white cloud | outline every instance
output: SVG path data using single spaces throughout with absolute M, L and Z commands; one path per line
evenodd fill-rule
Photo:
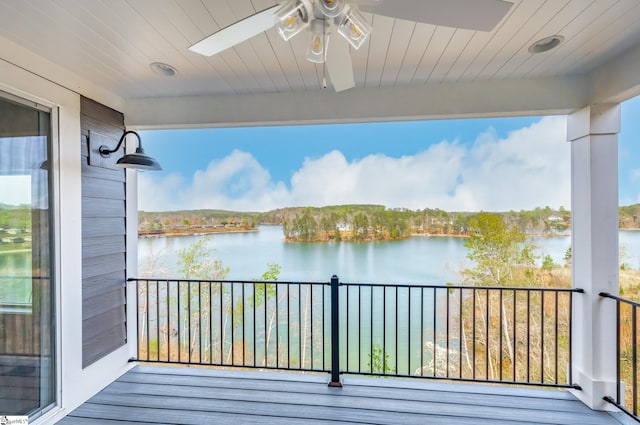
M 570 207 L 570 145 L 566 140 L 566 119 L 562 117 L 546 117 L 539 122 L 511 133 L 504 140 L 493 137 L 480 137 L 468 154 L 462 172 L 462 184 L 456 188 L 457 200 L 465 203 L 466 208 L 461 209 L 508 210 L 530 209 L 539 206 Z
M 154 211 L 190 209 L 223 209 L 239 211 L 262 211 L 280 207 L 287 199 L 286 186 L 282 182 L 274 183 L 271 179 L 269 172 L 260 165 L 251 154 L 236 150 L 223 159 L 211 161 L 206 170 L 197 170 L 189 182 L 180 176 L 172 174 L 160 179 L 156 178 L 150 172 L 139 176 L 139 206 L 141 210 Z
M 31 205 L 32 201 L 31 190 L 32 186 L 31 175 L 18 175 L 14 176 L 10 175 L 2 175 L 0 178 L 0 203 L 16 206 L 27 205 Z
M 423 208 L 427 207 L 451 210 L 517 210 L 549 205 L 553 207 L 570 206 L 570 147 L 566 140 L 566 122 L 564 117 L 546 117 L 528 127 L 513 132 L 500 140 L 492 129 L 478 136 L 474 144 L 467 147 L 455 141 L 441 141 L 414 155 L 395 158 L 380 154 L 374 154 L 349 162 L 340 151 L 332 151 L 318 158 L 307 158 L 291 178 L 290 189 L 282 182 L 274 182 L 266 169 L 249 153 L 237 151 L 220 160 L 212 161 L 206 170 L 197 170 L 189 182 L 174 174 L 157 180 L 151 173 L 140 175 L 140 207 L 146 211 L 207 208 L 255 211 L 263 211 L 286 206 L 318 206 L 351 203 L 374 203 L 394 207 Z

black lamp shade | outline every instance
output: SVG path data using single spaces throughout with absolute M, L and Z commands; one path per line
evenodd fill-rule
M 135 153 L 125 155 L 117 160 L 116 164 L 121 167 L 142 170 L 162 170 L 162 168 L 157 160 L 151 157 L 146 155 L 141 147 L 138 147 Z

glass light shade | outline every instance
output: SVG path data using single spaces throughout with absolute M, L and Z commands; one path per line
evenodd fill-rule
M 338 16 L 343 10 L 345 6 L 344 0 L 318 0 L 317 3 L 319 7 L 323 14 L 327 17 L 333 18 Z
M 356 9 L 350 8 L 344 12 L 344 14 L 337 18 L 338 31 L 355 49 L 359 49 L 369 36 L 371 32 L 371 27 L 361 14 Z
M 309 31 L 309 35 L 307 51 L 307 60 L 314 63 L 324 63 L 326 59 L 327 49 L 330 34 L 327 29 L 327 25 L 324 20 L 317 19 L 312 22 L 311 31 Z
M 309 26 L 313 11 L 311 3 L 307 0 L 291 0 L 282 6 L 275 14 L 275 25 L 280 36 L 286 41 L 288 40 Z

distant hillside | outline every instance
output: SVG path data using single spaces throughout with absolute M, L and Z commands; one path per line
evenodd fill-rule
M 18 206 L 9 204 L 1 203 L 0 201 L 0 210 L 11 210 L 28 208 L 30 207 L 25 205 L 20 205 Z
M 471 212 L 452 212 L 436 209 L 413 210 L 402 208 L 388 208 L 382 205 L 364 205 L 356 204 L 319 207 L 297 207 L 283 208 L 265 212 L 240 212 L 220 210 L 192 210 L 165 212 L 139 212 L 139 231 L 140 235 L 226 232 L 231 231 L 254 231 L 261 225 L 282 225 L 285 239 L 293 241 L 365 240 L 397 239 L 406 238 L 412 234 L 451 235 L 466 236 L 468 231 L 468 221 L 477 213 Z M 529 210 L 499 212 L 510 226 L 516 226 L 525 233 L 533 235 L 549 235 L 568 234 L 571 224 L 571 212 L 561 207 L 557 210 L 546 207 Z M 620 229 L 640 229 L 640 204 L 619 207 Z
M 228 232 L 233 231 L 254 231 L 261 222 L 259 213 L 237 212 L 218 210 L 182 210 L 184 211 L 161 212 L 152 212 L 138 211 L 138 231 L 141 236 L 164 234 L 182 234 Z

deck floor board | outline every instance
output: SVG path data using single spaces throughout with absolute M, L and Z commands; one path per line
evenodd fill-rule
M 592 411 L 566 391 L 547 390 L 396 379 L 345 377 L 343 388 L 328 388 L 326 375 L 246 371 L 232 371 L 196 368 L 150 366 L 142 365 L 131 370 L 59 422 L 64 425 L 104 424 L 111 425 L 127 423 L 138 424 L 307 424 L 442 424 L 453 425 L 552 424 L 619 425 L 622 421 L 618 415 Z

